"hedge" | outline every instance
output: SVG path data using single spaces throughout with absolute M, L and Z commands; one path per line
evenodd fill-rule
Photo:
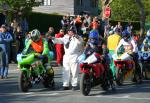
M 58 32 L 61 27 L 61 22 L 60 22 L 62 18 L 62 15 L 52 14 L 37 13 L 34 12 L 30 14 L 28 18 L 29 28 L 29 30 L 32 30 L 36 28 L 37 29 L 38 29 L 43 33 L 47 32 L 49 27 L 51 26 L 54 27 L 55 31 L 55 33 Z

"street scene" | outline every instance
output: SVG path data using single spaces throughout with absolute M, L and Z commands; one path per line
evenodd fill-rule
M 120 87 L 117 87 L 116 93 L 115 91 L 114 94 L 111 90 L 107 93 L 104 91 L 98 86 L 93 89 L 92 90 L 89 96 L 86 96 L 86 97 L 81 94 L 80 90 L 74 91 L 70 90 L 64 91 L 61 86 L 62 84 L 61 80 L 62 76 L 61 71 L 63 70 L 60 68 L 55 68 L 56 73 L 55 76 L 56 88 L 53 90 L 44 88 L 42 84 L 36 85 L 28 92 L 27 93 L 23 93 L 18 90 L 18 80 L 19 70 L 16 69 L 17 66 L 15 64 L 11 64 L 10 69 L 10 75 L 7 80 L 1 80 L 0 83 L 0 97 L 1 103 L 39 103 L 43 102 L 47 103 L 51 102 L 50 103 L 58 102 L 56 103 L 70 103 L 68 102 L 75 103 L 92 103 L 90 102 L 97 103 L 104 103 L 102 102 L 113 103 L 149 103 L 150 97 L 150 93 L 149 95 L 150 89 L 150 82 L 149 80 L 145 80 L 143 84 L 137 85 L 134 84 L 130 81 L 126 81 L 124 86 Z
M 150 99 L 150 8 L 150 0 L 14 0 L 0 0 L 0 103 L 55 103 L 105 103 L 149 103 Z

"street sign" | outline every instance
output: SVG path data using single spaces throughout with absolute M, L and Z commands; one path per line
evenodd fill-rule
M 111 11 L 110 7 L 106 7 L 105 10 L 105 12 L 104 13 L 106 18 L 109 18 L 111 13 Z

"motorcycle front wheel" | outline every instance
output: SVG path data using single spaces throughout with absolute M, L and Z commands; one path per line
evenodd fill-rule
M 28 92 L 30 83 L 28 79 L 27 74 L 26 72 L 21 71 L 20 75 L 19 76 L 19 82 L 18 80 L 19 84 L 19 89 L 23 92 Z
M 49 88 L 52 87 L 50 88 L 55 89 L 54 75 L 54 71 L 53 68 L 49 68 L 51 69 L 48 69 L 44 77 L 44 79 L 43 84 L 45 88 Z
M 86 96 L 90 93 L 91 88 L 90 75 L 85 73 L 82 73 L 80 83 L 80 90 L 83 95 Z

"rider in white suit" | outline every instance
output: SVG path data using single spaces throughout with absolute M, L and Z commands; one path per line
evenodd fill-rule
M 82 52 L 80 51 L 82 51 L 83 41 L 81 37 L 77 35 L 75 30 L 73 29 L 69 29 L 67 34 L 62 38 L 52 38 L 53 42 L 56 43 L 64 44 L 64 47 L 65 53 L 63 57 L 63 84 L 64 90 L 68 90 L 69 88 L 69 82 L 71 78 L 70 74 L 72 74 L 72 81 L 71 79 L 72 88 L 73 90 L 77 89 L 78 79 L 79 69 L 79 65 L 77 61 L 77 59 Z
M 122 54 L 120 59 L 122 60 L 126 60 L 133 59 L 135 63 L 135 68 L 139 76 L 140 82 L 142 82 L 142 71 L 139 64 L 138 59 L 138 49 L 137 44 L 133 38 L 131 38 L 130 33 L 126 30 L 122 32 L 122 37 L 123 37 L 120 41 L 116 49 L 117 52 L 120 48 L 122 48 L 123 46 L 124 50 L 123 49 L 124 53 L 123 54 L 121 53 Z M 136 79 L 134 74 L 133 82 L 134 80 L 136 83 Z
M 116 49 L 116 52 L 118 52 L 118 51 L 121 47 L 122 45 L 124 49 L 124 53 L 121 57 L 122 60 L 129 58 L 131 58 L 131 54 L 132 56 L 136 56 L 135 55 L 138 51 L 138 49 L 137 44 L 133 38 L 131 38 L 130 33 L 126 30 L 125 29 L 122 33 L 122 37 L 123 37 L 120 41 Z

